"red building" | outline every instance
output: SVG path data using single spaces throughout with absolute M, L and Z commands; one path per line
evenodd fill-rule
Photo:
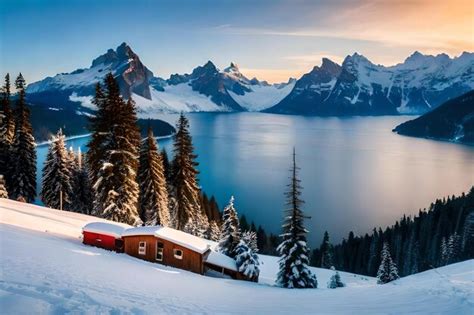
M 102 248 L 119 252 L 123 252 L 123 241 L 121 236 L 123 232 L 126 228 L 120 225 L 102 222 L 93 222 L 88 224 L 83 227 L 83 242 L 84 244 Z

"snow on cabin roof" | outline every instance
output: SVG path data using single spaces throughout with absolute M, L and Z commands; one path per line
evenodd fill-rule
M 122 234 L 126 229 L 126 227 L 115 224 L 108 223 L 104 222 L 93 222 L 86 224 L 82 229 L 83 231 L 96 233 L 113 236 L 116 238 L 120 238 Z
M 157 230 L 163 227 L 159 226 L 140 226 L 138 227 L 133 227 L 125 230 L 122 234 L 122 236 L 134 236 L 145 235 L 154 236 Z
M 123 237 L 130 236 L 149 235 L 161 238 L 202 254 L 208 250 L 210 246 L 205 240 L 190 234 L 174 229 L 168 227 L 156 226 L 145 226 L 143 227 L 138 227 L 132 228 L 125 230 L 122 234 Z
M 230 257 L 219 252 L 217 252 L 213 250 L 211 250 L 205 261 L 206 262 L 216 266 L 222 267 L 229 270 L 237 271 L 237 268 L 235 260 Z

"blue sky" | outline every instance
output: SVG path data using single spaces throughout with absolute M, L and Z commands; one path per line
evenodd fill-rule
M 172 73 L 190 72 L 196 66 L 212 59 L 220 69 L 235 61 L 246 75 L 273 82 L 287 80 L 289 76 L 298 77 L 320 63 L 323 55 L 339 62 L 347 55 L 357 51 L 375 62 L 389 65 L 401 62 L 415 50 L 432 54 L 445 52 L 452 56 L 459 55 L 463 50 L 474 51 L 473 7 L 467 0 L 458 0 L 454 2 L 418 0 L 384 1 L 358 0 L 314 1 L 279 1 L 177 0 L 173 1 L 73 0 L 66 1 L 32 0 L 2 0 L 0 4 L 0 72 L 23 73 L 29 83 L 54 74 L 91 66 L 92 59 L 125 41 L 129 44 L 147 66 L 158 76 L 167 77 Z

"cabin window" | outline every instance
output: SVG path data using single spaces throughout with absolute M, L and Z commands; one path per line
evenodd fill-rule
M 156 260 L 159 261 L 163 261 L 163 253 L 164 247 L 163 243 L 158 242 L 157 245 L 156 256 Z
M 140 242 L 139 243 L 138 254 L 141 255 L 146 255 L 146 242 L 142 241 Z
M 183 251 L 179 249 L 174 249 L 174 257 L 177 259 L 182 259 L 183 257 Z

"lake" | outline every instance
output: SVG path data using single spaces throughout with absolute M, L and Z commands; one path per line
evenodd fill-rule
M 426 208 L 437 198 L 468 191 L 474 183 L 474 147 L 444 142 L 401 136 L 391 132 L 395 126 L 414 117 L 401 116 L 330 118 L 277 115 L 258 113 L 230 113 L 226 114 L 201 113 L 187 115 L 190 121 L 193 140 L 198 155 L 200 184 L 207 195 L 215 195 L 222 209 L 232 194 L 236 197 L 235 204 L 238 211 L 275 234 L 279 232 L 285 200 L 283 194 L 289 181 L 292 149 L 296 148 L 297 158 L 303 188 L 304 210 L 312 218 L 306 222 L 311 245 L 319 245 L 324 230 L 328 230 L 333 242 L 339 241 L 352 230 L 357 234 L 364 234 L 374 227 L 391 225 L 404 214 L 416 214 L 420 208 Z M 68 140 L 68 146 L 85 151 L 88 138 Z M 47 146 L 38 146 L 38 164 L 42 165 L 46 156 Z M 158 144 L 172 153 L 172 139 L 161 139 Z M 178 115 L 164 115 L 160 118 L 174 124 Z

